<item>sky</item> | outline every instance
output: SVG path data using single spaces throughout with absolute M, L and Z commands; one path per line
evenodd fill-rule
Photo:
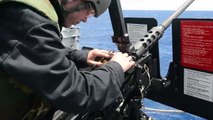
M 187 1 L 189 0 L 120 0 L 121 4 L 123 10 L 175 10 L 177 9 Z M 209 11 L 213 11 L 213 0 L 194 0 L 194 2 L 185 10 L 192 10 Z

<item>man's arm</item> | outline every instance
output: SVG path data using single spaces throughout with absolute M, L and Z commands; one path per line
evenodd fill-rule
M 116 62 L 110 62 L 92 72 L 79 72 L 74 62 L 66 58 L 67 51 L 60 41 L 56 26 L 51 24 L 41 23 L 37 22 L 35 18 L 31 18 L 33 22 L 40 23 L 28 30 L 27 34 L 25 35 L 23 39 L 19 39 L 13 38 L 15 43 L 9 54 L 4 61 L 3 64 L 4 71 L 31 88 L 39 94 L 44 97 L 53 104 L 57 108 L 69 112 L 77 113 L 81 112 L 94 111 L 102 108 L 108 105 L 121 95 L 120 88 L 123 82 L 124 76 L 123 70 L 120 65 Z M 13 30 L 19 37 L 20 30 L 16 29 L 17 30 Z

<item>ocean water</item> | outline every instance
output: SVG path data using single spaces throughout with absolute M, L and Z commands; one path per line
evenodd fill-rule
M 106 12 L 103 15 L 98 18 L 89 18 L 87 22 L 88 23 L 82 23 L 76 26 L 80 28 L 80 39 L 79 43 L 80 47 L 84 46 L 96 48 L 109 50 L 113 50 L 117 51 L 117 47 L 112 41 L 111 37 L 113 34 L 113 32 L 109 14 L 110 13 Z M 167 73 L 169 65 L 169 64 L 172 60 L 172 37 L 171 26 L 167 28 L 159 42 L 159 48 L 161 76 L 164 77 Z M 168 17 L 174 13 L 174 11 L 166 11 L 146 10 L 124 10 L 123 12 L 123 16 L 126 17 L 148 18 L 155 18 L 159 24 L 163 23 Z M 181 18 L 213 18 L 213 11 L 185 11 L 178 17 Z
M 112 27 L 108 11 L 104 13 L 104 14 L 97 19 L 96 18 L 92 18 L 88 19 L 87 23 L 82 23 L 76 26 L 80 28 L 80 38 L 79 43 L 80 47 L 84 46 L 96 48 L 109 50 L 113 50 L 117 51 L 117 47 L 112 41 L 111 37 L 113 33 Z M 172 31 L 171 26 L 167 28 L 159 42 L 160 67 L 161 71 L 161 76 L 164 77 L 167 73 L 169 65 L 169 64 L 172 60 Z M 123 16 L 126 17 L 148 18 L 155 18 L 159 24 L 163 23 L 166 19 L 172 15 L 174 11 L 159 11 L 151 10 L 147 11 L 143 10 L 126 10 L 128 11 L 123 11 Z M 147 115 L 154 117 L 155 120 L 181 120 L 185 119 L 190 120 L 206 120 L 204 119 L 199 117 L 185 112 L 161 112 L 149 111 L 145 111 Z M 213 11 L 185 11 L 178 17 L 181 18 L 212 18 L 213 20 Z M 145 99 L 144 103 L 146 108 L 147 107 L 164 109 L 174 111 L 177 109 L 166 106 L 148 99 Z

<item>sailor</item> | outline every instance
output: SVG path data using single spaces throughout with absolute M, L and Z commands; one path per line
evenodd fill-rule
M 111 0 L 28 0 L 0 0 L 0 86 L 0 120 L 17 120 L 21 119 L 26 120 L 34 120 L 51 119 L 54 110 L 60 110 L 73 113 L 79 113 L 99 110 L 109 105 L 117 98 L 122 96 L 120 88 L 124 82 L 124 72 L 126 71 L 135 64 L 127 53 L 116 52 L 112 54 L 107 51 L 95 49 L 89 51 L 85 50 L 75 50 L 65 47 L 61 42 L 62 38 L 61 37 L 60 31 L 62 27 L 68 27 L 80 23 L 81 21 L 86 22 L 88 18 L 92 16 L 97 17 L 101 15 L 107 9 L 110 4 Z M 88 66 L 89 65 L 95 65 L 99 67 L 93 71 L 80 71 L 79 68 Z M 109 62 L 103 64 L 99 61 L 95 61 L 95 57 L 103 57 L 110 58 Z

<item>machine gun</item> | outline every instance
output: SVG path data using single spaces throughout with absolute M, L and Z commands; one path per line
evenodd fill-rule
M 149 52 L 152 48 L 163 35 L 164 31 L 168 28 L 174 18 L 176 18 L 195 0 L 188 0 L 176 11 L 166 20 L 160 25 L 155 27 L 154 27 L 150 30 L 138 41 L 133 45 L 129 42 L 127 41 L 128 37 L 128 35 L 121 28 L 117 29 L 116 27 L 116 29 L 122 37 L 117 36 L 119 35 L 113 37 L 113 40 L 119 42 L 117 45 L 120 50 L 127 52 L 131 55 L 136 62 L 136 65 L 125 73 L 125 77 L 126 81 L 122 87 L 121 89 L 123 96 L 122 98 L 119 98 L 113 103 L 109 106 L 103 110 L 101 110 L 96 112 L 83 114 L 78 116 L 75 120 L 148 120 L 153 119 L 147 115 L 140 109 L 144 106 L 142 102 L 146 94 L 146 92 L 154 79 L 150 74 L 149 69 L 149 62 L 152 58 L 152 54 Z M 120 40 L 124 40 L 124 46 L 122 46 L 122 41 Z M 121 21 L 119 25 L 124 26 L 122 23 Z M 113 2 L 117 2 L 119 1 L 115 1 Z M 121 16 L 120 19 L 122 21 Z M 124 33 L 123 35 L 120 33 Z
M 134 44 L 131 44 L 129 40 L 128 34 L 127 34 L 124 22 L 123 17 L 119 8 L 120 6 L 119 0 L 112 0 L 111 7 L 110 5 L 109 11 L 114 11 L 110 13 L 111 19 L 114 30 L 115 35 L 113 36 L 113 40 L 117 45 L 117 46 L 120 51 L 129 53 L 133 58 L 136 63 L 137 64 L 125 73 L 125 82 L 122 87 L 121 90 L 123 97 L 117 99 L 110 105 L 106 108 L 95 112 L 87 113 L 80 114 L 75 116 L 72 120 L 151 120 L 152 118 L 145 114 L 141 109 L 144 105 L 143 104 L 143 100 L 145 97 L 146 93 L 150 86 L 152 82 L 156 79 L 151 76 L 149 69 L 151 58 L 152 60 L 152 54 L 149 52 L 152 48 L 158 41 L 162 37 L 164 32 L 169 26 L 174 18 L 176 18 L 195 0 L 188 0 L 176 11 L 166 20 L 159 26 L 154 27 L 150 30 L 138 41 Z M 162 85 L 164 81 L 160 77 Z M 115 14 L 115 9 L 119 13 Z

